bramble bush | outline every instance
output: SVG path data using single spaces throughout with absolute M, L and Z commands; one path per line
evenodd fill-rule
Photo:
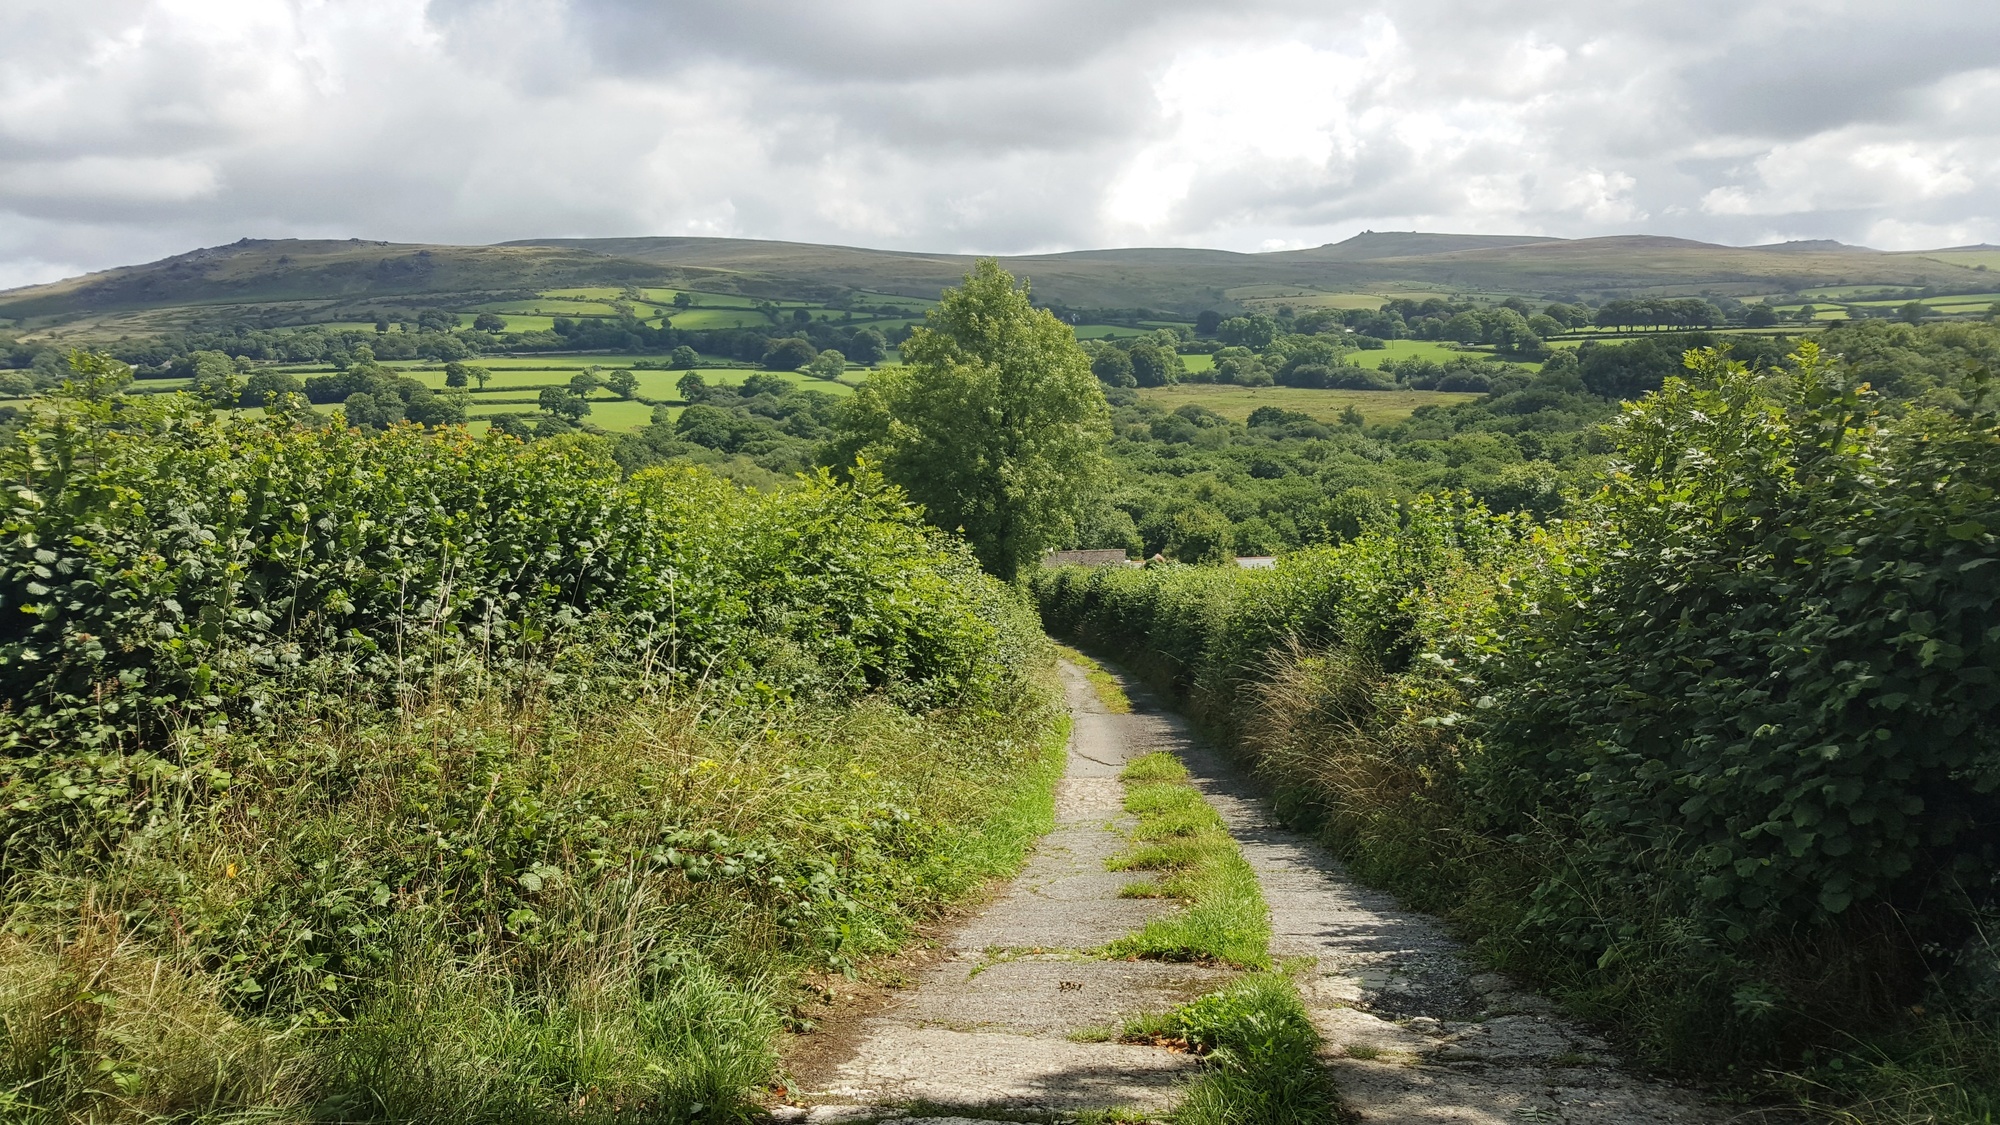
M 1293 815 L 1319 824 L 1360 872 L 1468 925 L 1491 960 L 1541 976 L 1584 1011 L 1616 1021 L 1656 1061 L 1713 1071 L 1807 1058 L 1857 1034 L 1909 1036 L 1910 1004 L 1991 1024 L 2000 1009 L 1967 1015 L 1968 979 L 1992 976 L 1994 949 L 1980 937 L 2000 902 L 2000 613 L 2000 434 L 1986 415 L 1883 400 L 1805 344 L 1787 367 L 1755 373 L 1714 351 L 1688 353 L 1687 373 L 1628 409 L 1611 430 L 1617 449 L 1609 483 L 1542 528 L 1495 518 L 1443 497 L 1406 508 L 1400 527 L 1284 558 L 1274 570 L 1050 571 L 1033 580 L 1047 626 L 1126 656 L 1224 733 L 1239 735 Z M 1970 1047 L 1928 1071 L 1968 1083 L 2000 1034 Z

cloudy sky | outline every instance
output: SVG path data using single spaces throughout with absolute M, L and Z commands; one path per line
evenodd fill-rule
M 1580 235 L 1645 231 L 1733 243 L 1827 237 L 1892 249 L 2000 240 L 2000 5 L 1986 0 L 1648 0 L 1411 0 L 1399 3 L 1269 0 L 818 0 L 6 0 L 0 7 L 0 286 L 37 282 L 255 235 L 482 243 L 528 237 L 699 233 L 900 248 L 1003 252 L 1129 245 L 1196 245 L 1248 250 L 1315 245 L 1371 228 Z

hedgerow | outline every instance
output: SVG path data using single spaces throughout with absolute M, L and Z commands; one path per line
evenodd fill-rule
M 1003 601 L 966 555 L 928 532 L 893 491 L 864 473 L 848 486 L 824 478 L 765 496 L 694 470 L 653 470 L 626 481 L 602 447 L 587 440 L 536 442 L 403 425 L 379 436 L 344 428 L 218 418 L 187 396 L 121 396 L 109 362 L 82 357 L 89 377 L 39 410 L 0 457 L 8 504 L 0 534 L 0 716 L 0 796 L 6 800 L 4 852 L 52 843 L 92 822 L 116 829 L 142 819 L 148 778 L 200 767 L 187 732 L 253 727 L 295 703 L 338 697 L 359 705 L 392 706 L 479 680 L 627 676 L 669 684 L 709 681 L 733 691 L 840 699 L 877 689 L 916 709 L 980 703 L 1010 677 Z
M 117 366 L 82 355 L 71 387 L 42 405 L 0 457 L 9 502 L 0 562 L 0 1061 L 0 1116 L 10 1121 L 733 1121 L 755 1115 L 756 1086 L 773 1078 L 778 1030 L 807 1019 L 794 986 L 807 975 L 853 973 L 980 882 L 1011 870 L 1050 820 L 1063 730 L 1034 613 L 866 471 L 757 494 L 693 469 L 622 474 L 591 438 L 537 442 L 404 425 L 369 434 L 274 410 L 269 420 L 221 417 L 186 396 L 122 396 Z
M 1888 404 L 1806 346 L 1786 369 L 1755 373 L 1713 352 L 1689 353 L 1689 373 L 1624 412 L 1609 483 L 1545 527 L 1496 518 L 1445 496 L 1406 508 L 1399 528 L 1284 558 L 1274 570 L 1047 571 L 1034 580 L 1046 625 L 1130 659 L 1253 753 L 1291 814 L 1318 823 L 1360 871 L 1465 924 L 1494 962 L 1538 975 L 1587 1013 L 1611 1020 L 1656 1061 L 1714 1073 L 1813 1063 L 1860 1035 L 1911 1037 L 1912 1009 L 1992 1024 L 2000 1013 L 1974 984 L 2000 965 L 1984 935 L 2000 905 L 2000 708 L 2000 433 L 1981 414 Z M 1941 1068 L 1970 1081 L 1976 1050 Z

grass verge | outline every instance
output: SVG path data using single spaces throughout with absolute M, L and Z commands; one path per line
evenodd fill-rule
M 1302 1125 L 1340 1120 L 1340 1113 L 1330 1083 L 1314 1058 L 1321 1041 L 1291 981 L 1279 972 L 1259 972 L 1163 1015 L 1141 1017 L 1127 1022 L 1120 1037 L 1129 1042 L 1179 1044 L 1203 1057 L 1203 1069 L 1174 1113 L 1174 1125 Z
M 1128 714 L 1132 711 L 1131 703 L 1120 682 L 1095 659 L 1070 646 L 1056 644 L 1055 648 L 1061 657 L 1077 666 L 1082 670 L 1107 712 L 1114 714 Z
M 1211 960 L 1251 968 L 1268 968 L 1269 915 L 1253 873 L 1221 819 L 1187 780 L 1187 769 L 1169 753 L 1153 753 L 1132 761 L 1120 776 L 1127 786 L 1124 808 L 1138 819 L 1131 850 L 1111 860 L 1111 869 L 1159 871 L 1161 891 L 1188 904 L 1184 909 L 1150 921 L 1140 932 L 1110 943 L 1103 951 L 1109 956 L 1175 960 Z
M 1000 710 L 914 715 L 876 699 L 827 709 L 708 710 L 696 698 L 602 698 L 561 706 L 476 700 L 348 726 L 300 723 L 286 738 L 236 742 L 236 782 L 221 809 L 166 807 L 159 827 L 109 865 L 56 856 L 14 889 L 0 924 L 0 1119 L 11 1123 L 316 1121 L 729 1123 L 756 1119 L 755 1090 L 772 1076 L 785 1006 L 803 977 L 854 968 L 900 944 L 925 920 L 1014 868 L 1050 825 L 1067 727 L 1048 681 Z

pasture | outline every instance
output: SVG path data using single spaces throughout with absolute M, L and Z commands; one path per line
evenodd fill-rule
M 1361 413 L 1365 422 L 1371 425 L 1397 421 L 1424 405 L 1448 405 L 1480 398 L 1480 394 L 1408 390 L 1366 391 L 1280 387 L 1253 388 L 1219 384 L 1180 383 L 1165 387 L 1140 389 L 1139 401 L 1171 410 L 1192 402 L 1240 424 L 1259 406 L 1273 406 L 1304 413 L 1323 423 L 1338 423 L 1342 411 L 1352 406 Z

